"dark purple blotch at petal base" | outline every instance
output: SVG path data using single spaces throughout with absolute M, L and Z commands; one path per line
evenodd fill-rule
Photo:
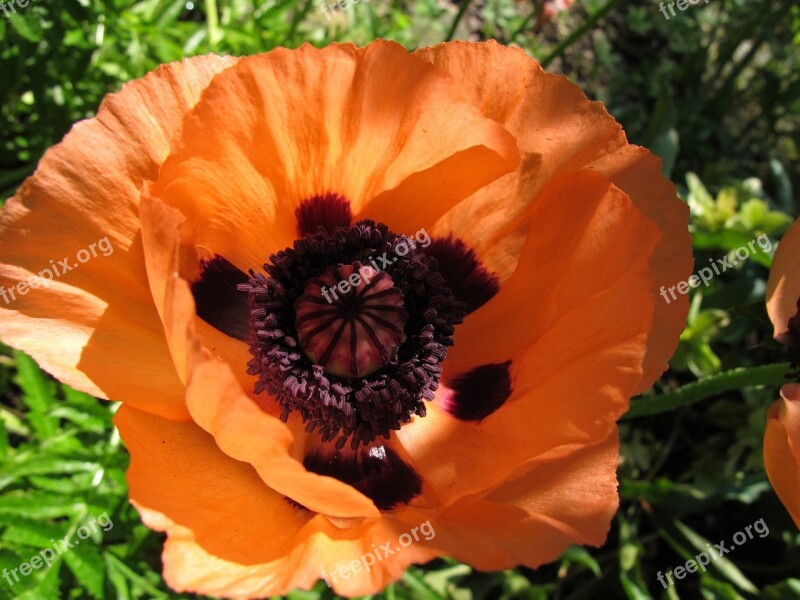
M 397 454 L 388 447 L 381 445 L 368 448 L 361 447 L 358 451 L 343 453 L 339 451 L 324 449 L 317 450 L 305 457 L 303 462 L 306 469 L 314 473 L 332 477 L 350 485 L 371 499 L 380 510 L 388 510 L 400 503 L 407 503 L 422 491 L 422 480 L 412 467 L 403 462 Z
M 196 306 L 196 314 L 204 321 L 230 337 L 243 341 L 247 340 L 249 333 L 249 319 L 250 313 L 248 295 L 237 289 L 237 285 L 247 283 L 249 277 L 222 256 L 216 255 L 211 258 L 202 260 L 200 277 L 190 285 Z
M 481 421 L 499 409 L 510 396 L 512 389 L 510 373 L 511 360 L 498 364 L 487 364 L 458 375 L 451 380 L 444 383 L 453 391 L 444 401 L 444 409 L 458 420 L 477 422 Z
M 423 249 L 424 254 L 436 258 L 439 264 L 439 271 L 456 298 L 466 303 L 468 313 L 475 311 L 491 299 L 500 289 L 499 279 L 481 264 L 475 252 L 458 238 L 450 237 L 446 238 L 434 238 L 429 246 Z
M 349 227 L 351 223 L 351 209 L 349 201 L 339 194 L 331 193 L 326 193 L 313 196 L 303 201 L 295 212 L 297 223 L 297 233 L 300 238 L 317 233 L 321 227 L 330 234 L 338 227 Z

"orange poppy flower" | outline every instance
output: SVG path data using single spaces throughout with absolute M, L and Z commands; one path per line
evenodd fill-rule
M 346 45 L 285 50 L 239 59 L 205 56 L 162 67 L 105 100 L 96 118 L 79 124 L 44 160 L 1 214 L 0 282 L 9 290 L 63 255 L 70 258 L 106 236 L 114 252 L 91 258 L 0 308 L 4 340 L 32 354 L 46 370 L 79 389 L 124 402 L 115 419 L 131 455 L 129 493 L 147 525 L 168 534 L 163 556 L 165 580 L 177 590 L 241 597 L 259 597 L 312 586 L 322 577 L 341 595 L 369 594 L 399 578 L 409 564 L 449 555 L 485 571 L 552 561 L 572 543 L 602 545 L 617 505 L 618 420 L 632 395 L 650 386 L 675 350 L 688 308 L 685 296 L 666 304 L 657 291 L 687 278 L 692 265 L 687 211 L 650 152 L 628 144 L 617 122 L 564 78 L 548 74 L 521 50 L 488 44 L 450 43 L 409 53 L 394 43 L 377 41 L 363 48 Z
M 796 523 L 800 528 L 800 384 L 790 382 L 781 388 L 781 397 L 768 411 L 764 442 L 764 460 L 767 473 L 774 490 Z M 800 221 L 796 221 L 784 236 L 775 254 L 767 288 L 767 310 L 774 327 L 774 338 L 788 347 L 795 367 L 800 366 L 800 264 Z

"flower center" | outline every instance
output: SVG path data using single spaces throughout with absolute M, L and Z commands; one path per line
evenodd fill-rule
M 302 418 L 308 431 L 318 430 L 324 442 L 337 438 L 335 447 L 340 448 L 349 440 L 352 449 L 389 435 L 416 416 L 426 415 L 425 402 L 433 399 L 455 328 L 463 320 L 467 308 L 447 286 L 435 258 L 428 256 L 410 238 L 391 232 L 385 225 L 363 220 L 351 226 L 319 231 L 296 240 L 293 246 L 271 256 L 263 274 L 251 270 L 248 282 L 237 287 L 248 295 L 250 310 L 249 337 L 251 358 L 247 373 L 258 377 L 254 393 L 268 392 L 279 404 L 283 421 L 293 412 Z
M 301 296 L 295 302 L 295 327 L 299 337 L 299 342 L 307 357 L 315 364 L 321 365 L 326 373 L 342 377 L 364 377 L 389 364 L 396 356 L 405 339 L 404 329 L 409 316 L 403 306 L 403 294 L 394 284 L 390 275 L 357 261 L 351 264 L 331 267 L 319 276 L 308 281 Z

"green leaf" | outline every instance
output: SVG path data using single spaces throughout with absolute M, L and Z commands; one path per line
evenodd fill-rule
M 50 494 L 44 492 L 24 493 L 13 492 L 0 497 L 0 515 L 5 515 L 27 517 L 33 519 L 48 519 L 76 515 L 83 511 L 85 505 L 81 502 L 70 502 L 63 497 Z
M 759 600 L 800 600 L 800 579 L 791 578 L 776 584 L 770 585 L 764 588 L 759 596 Z
M 718 572 L 743 591 L 754 593 L 758 591 L 755 585 L 746 578 L 730 559 L 725 556 L 718 556 L 711 561 L 708 568 Z M 688 527 L 679 521 L 675 520 L 674 525 L 678 532 L 693 546 L 695 550 L 708 553 L 711 542 Z M 690 556 L 684 556 L 687 560 L 694 557 Z M 730 542 L 726 547 L 730 548 Z
M 652 598 L 645 588 L 641 586 L 636 582 L 625 572 L 620 572 L 620 581 L 627 597 L 631 600 L 652 600 Z
M 713 198 L 700 179 L 695 173 L 690 172 L 686 174 L 686 179 L 689 190 L 687 198 L 688 203 L 693 213 L 705 220 L 713 221 L 716 210 L 716 205 Z
M 8 15 L 8 20 L 14 30 L 21 36 L 30 42 L 37 43 L 41 41 L 43 37 L 43 29 L 39 21 L 33 16 L 29 14 L 21 12 Z
M 650 149 L 662 159 L 662 174 L 666 177 L 670 177 L 672 173 L 679 150 L 679 135 L 676 128 L 672 127 L 658 134 L 650 145 Z
M 0 413 L 0 462 L 6 459 L 8 455 L 9 447 L 9 441 L 8 432 L 5 425 L 4 421 L 2 418 L 2 413 Z
M 68 406 L 59 406 L 51 411 L 51 416 L 60 419 L 64 419 L 72 422 L 79 426 L 82 431 L 90 431 L 100 433 L 104 432 L 107 426 L 107 422 L 103 419 L 86 412 L 84 408 L 79 409 Z
M 56 395 L 56 386 L 41 370 L 32 358 L 21 352 L 14 351 L 17 367 L 16 381 L 24 393 L 23 400 L 30 410 L 28 418 L 37 435 L 41 439 L 46 439 L 53 436 L 57 429 L 57 420 L 50 414 L 57 400 Z
M 30 476 L 28 480 L 31 486 L 44 491 L 67 496 L 86 493 L 95 487 L 93 483 L 94 476 L 90 474 L 82 474 L 71 477 L 65 477 L 53 478 L 41 476 Z
M 776 182 L 777 192 L 777 199 L 780 205 L 781 209 L 787 212 L 794 212 L 793 199 L 793 188 L 790 176 L 781 162 L 775 158 L 771 158 L 769 164 L 771 173 Z
M 29 436 L 31 432 L 30 429 L 22 419 L 21 419 L 9 409 L 3 406 L 0 406 L 0 420 L 3 424 L 4 429 L 8 431 L 9 433 L 24 437 Z
M 21 463 L 14 465 L 6 470 L 3 476 L 15 479 L 21 477 L 34 474 L 69 474 L 87 472 L 92 472 L 102 467 L 99 464 L 91 462 L 65 459 L 42 457 L 30 458 Z
M 587 567 L 597 578 L 601 577 L 601 569 L 597 561 L 585 548 L 578 546 L 571 546 L 562 556 L 562 564 L 578 564 Z
M 433 589 L 445 597 L 451 597 L 450 589 L 454 586 L 453 580 L 463 577 L 471 573 L 473 569 L 469 566 L 460 563 L 426 573 L 425 580 Z
M 286 600 L 317 600 L 320 598 L 320 594 L 314 591 L 292 590 L 286 594 Z
M 47 522 L 20 519 L 16 518 L 13 522 L 3 533 L 1 538 L 4 542 L 16 544 L 22 546 L 29 546 L 41 549 L 47 548 L 52 546 L 54 540 L 58 540 L 62 538 L 66 532 L 66 523 L 55 524 Z
M 88 543 L 79 543 L 84 540 L 75 540 L 75 546 L 63 555 L 65 562 L 76 578 L 91 596 L 99 599 L 103 597 L 103 593 L 105 577 L 105 564 L 101 554 L 95 545 Z
M 727 582 L 720 581 L 712 577 L 707 573 L 701 574 L 701 590 L 709 592 L 711 596 L 704 594 L 708 597 L 718 600 L 745 600 L 743 596 L 737 592 L 733 585 Z
M 667 506 L 674 511 L 693 511 L 700 510 L 708 505 L 707 495 L 702 491 L 691 485 L 675 483 L 665 478 L 660 478 L 653 481 L 635 481 L 623 479 L 620 485 L 620 497 L 630 500 L 645 501 L 652 506 Z
M 131 598 L 130 592 L 131 590 L 147 592 L 150 598 L 154 600 L 166 600 L 169 596 L 158 589 L 121 560 L 109 552 L 105 552 L 104 556 L 108 571 L 109 577 L 118 593 L 118 598 Z
M 445 597 L 441 595 L 437 592 L 426 582 L 418 569 L 411 567 L 406 572 L 402 580 L 414 593 L 415 596 L 421 600 L 445 600 Z
M 633 400 L 625 419 L 647 415 L 651 415 L 677 409 L 714 396 L 722 392 L 751 386 L 764 385 L 781 386 L 785 381 L 785 377 L 792 370 L 787 362 L 773 365 L 764 365 L 757 367 L 732 369 L 689 384 L 667 393 L 655 396 L 645 396 Z
M 36 579 L 34 587 L 26 592 L 20 595 L 17 600 L 41 600 L 45 599 L 61 598 L 59 587 L 60 566 L 64 556 L 56 557 L 55 561 L 48 566 L 46 565 L 36 573 Z

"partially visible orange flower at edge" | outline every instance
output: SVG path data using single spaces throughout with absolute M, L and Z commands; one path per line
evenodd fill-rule
M 800 528 L 800 383 L 788 383 L 781 388 L 781 398 L 768 410 L 764 442 L 764 461 L 768 477 L 776 493 L 792 517 L 796 525 Z M 800 346 L 800 221 L 796 221 L 783 237 L 775 254 L 767 286 L 767 310 L 774 327 L 774 337 L 788 348 L 795 362 Z

